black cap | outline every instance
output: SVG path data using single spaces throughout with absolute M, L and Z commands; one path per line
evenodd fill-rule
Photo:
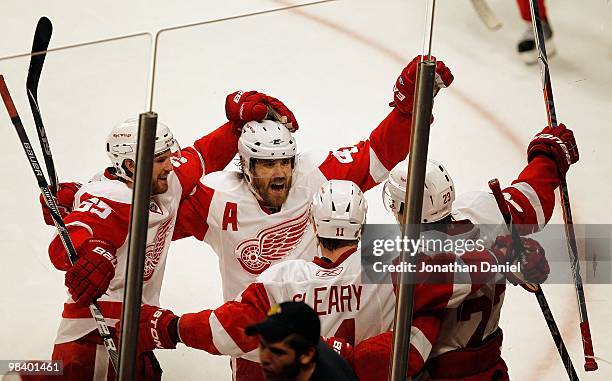
M 267 319 L 259 323 L 247 327 L 245 333 L 249 336 L 260 334 L 266 340 L 272 342 L 277 342 L 292 334 L 299 334 L 315 346 L 318 344 L 320 337 L 320 323 L 319 318 L 315 311 L 309 306 L 302 302 L 285 302 L 274 306 L 269 310 Z

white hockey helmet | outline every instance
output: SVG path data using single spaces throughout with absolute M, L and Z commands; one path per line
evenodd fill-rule
M 278 122 L 269 120 L 252 121 L 245 124 L 238 142 L 238 151 L 240 158 L 243 171 L 247 178 L 247 180 L 250 184 L 253 176 L 251 170 L 251 159 L 273 159 L 295 158 L 297 151 L 297 147 L 296 142 L 291 133 L 284 125 Z
M 132 182 L 131 174 L 127 172 L 123 164 L 125 159 L 136 160 L 136 151 L 138 135 L 138 119 L 131 118 L 115 126 L 107 138 L 106 143 L 106 151 L 115 170 L 116 175 Z M 180 152 L 180 148 L 168 126 L 158 121 L 156 132 L 154 154 L 157 155 L 169 150 L 173 153 Z
M 355 183 L 345 180 L 330 180 L 322 185 L 317 193 L 313 196 L 313 200 L 310 209 L 310 218 L 315 230 L 316 235 L 321 238 L 327 238 L 343 240 L 356 240 L 360 239 L 362 228 L 366 221 L 367 205 L 367 201 L 364 197 L 363 193 Z
M 455 191 L 453 181 L 444 166 L 437 161 L 429 159 L 427 163 L 424 188 L 421 223 L 431 223 L 439 221 L 451 214 L 452 204 L 455 198 Z M 383 187 L 383 202 L 387 210 L 392 212 L 396 215 L 402 211 L 405 198 L 407 179 L 407 160 L 401 162 L 394 167 L 390 173 Z

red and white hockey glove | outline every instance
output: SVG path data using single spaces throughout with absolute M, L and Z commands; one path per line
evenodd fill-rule
M 138 351 L 149 351 L 155 349 L 175 349 L 179 340 L 177 330 L 179 318 L 171 311 L 156 306 L 146 305 L 142 305 L 140 315 L 138 346 Z
M 413 108 L 416 80 L 417 69 L 418 65 L 421 60 L 421 56 L 419 55 L 412 60 L 402 71 L 399 76 L 393 89 L 394 95 L 394 100 L 388 105 L 398 108 L 403 114 L 412 114 Z M 435 80 L 437 89 L 448 87 L 453 82 L 454 77 L 449 68 L 445 65 L 443 61 L 436 61 L 436 73 Z
M 241 90 L 230 94 L 226 98 L 225 109 L 228 120 L 232 121 L 245 123 L 251 121 L 260 121 L 266 119 L 274 119 L 272 115 L 268 115 L 268 107 L 270 107 L 278 113 L 280 117 L 285 117 L 287 121 L 281 121 L 291 132 L 295 132 L 299 126 L 292 111 L 279 100 L 262 93 L 251 91 L 245 92 Z
M 545 127 L 542 131 L 535 136 L 528 146 L 528 162 L 538 155 L 546 155 L 555 161 L 559 170 L 562 175 L 566 174 L 571 164 L 576 163 L 579 159 L 579 153 L 573 132 L 563 124 L 559 124 L 556 128 Z
M 327 345 L 344 359 L 352 366 L 353 362 L 353 348 L 345 339 L 338 337 L 333 336 L 326 339 L 322 337 L 321 339 L 326 342 Z
M 59 183 L 55 198 L 56 203 L 61 217 L 64 218 L 72 211 L 72 207 L 75 196 L 82 184 L 75 182 L 68 182 L 66 183 Z M 54 224 L 50 210 L 46 204 L 44 197 L 41 194 L 39 198 L 43 214 L 44 220 L 47 225 L 53 226 Z
M 525 251 L 524 260 L 521 260 L 521 272 L 523 280 L 513 274 L 507 274 L 508 279 L 515 284 L 527 282 L 540 284 L 547 280 L 550 271 L 549 264 L 545 256 L 545 250 L 538 242 L 530 238 L 521 237 Z M 518 251 L 515 249 L 511 235 L 498 236 L 493 246 L 493 251 L 500 263 L 510 262 L 514 263 L 518 261 Z
M 65 284 L 68 288 L 68 290 L 77 305 L 82 307 L 87 306 L 105 293 L 109 285 L 115 274 L 115 267 L 117 263 L 116 254 L 116 248 L 108 242 L 100 239 L 90 238 L 83 243 L 79 250 L 79 257 L 70 269 L 68 269 L 65 275 Z

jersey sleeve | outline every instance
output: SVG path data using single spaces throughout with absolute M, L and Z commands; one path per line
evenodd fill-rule
M 70 236 L 77 253 L 85 240 L 91 237 L 107 241 L 117 249 L 124 244 L 128 231 L 130 205 L 86 193 L 77 200 L 78 206 L 64 220 Z M 49 247 L 49 254 L 51 261 L 56 268 L 64 271 L 70 268 L 71 264 L 60 237 L 56 234 Z
M 179 322 L 179 333 L 181 341 L 189 347 L 204 350 L 211 354 L 222 355 L 240 356 L 257 348 L 259 343 L 257 337 L 249 336 L 245 334 L 246 327 L 264 320 L 267 312 L 270 308 L 270 301 L 265 286 L 261 283 L 253 283 L 234 301 L 228 302 L 214 310 L 206 310 L 196 313 L 191 313 L 181 316 Z
M 529 234 L 543 228 L 546 223 L 550 220 L 553 212 L 555 201 L 554 190 L 560 185 L 560 181 L 557 168 L 555 162 L 548 157 L 540 155 L 535 157 L 523 170 L 520 174 L 517 179 L 513 181 L 511 186 L 504 189 L 503 191 L 506 201 L 511 212 L 514 224 L 525 225 L 518 229 L 523 234 Z
M 389 376 L 393 332 L 389 331 L 364 340 L 355 347 L 353 360 L 355 373 L 360 381 L 372 381 L 387 380 Z M 416 375 L 422 371 L 425 363 L 431 352 L 440 330 L 441 320 L 439 314 L 415 314 L 411 327 L 409 355 L 408 356 L 408 372 L 407 376 L 411 377 Z
M 221 170 L 225 168 L 235 156 L 237 152 L 237 144 L 239 135 L 235 132 L 237 128 L 234 122 L 230 121 L 210 133 L 195 141 L 193 146 L 185 148 L 181 152 L 181 158 L 173 159 L 173 166 L 182 187 L 182 197 L 185 197 L 191 193 L 199 180 L 203 175 Z
M 202 181 L 198 181 L 191 195 L 182 200 L 179 206 L 172 240 L 176 240 L 192 236 L 199 240 L 204 240 L 209 227 L 208 222 L 208 217 L 214 193 L 213 189 L 203 184 Z
M 320 164 L 319 169 L 327 180 L 334 179 L 350 180 L 357 184 L 364 191 L 370 189 L 387 178 L 389 171 L 408 155 L 410 140 L 411 117 L 403 114 L 395 108 L 371 133 L 368 139 L 350 147 L 341 148 L 328 154 L 324 161 Z
M 431 265 L 455 265 L 471 271 L 433 272 L 428 273 L 422 272 L 418 273 L 414 296 L 414 311 L 439 311 L 446 308 L 456 308 L 469 296 L 478 291 L 485 283 L 489 282 L 497 275 L 493 271 L 482 271 L 482 262 L 491 265 L 497 265 L 497 260 L 493 253 L 487 249 L 477 250 L 467 251 L 460 256 L 452 253 L 443 253 L 432 255 L 419 255 L 417 262 L 417 269 L 421 269 L 424 264 Z

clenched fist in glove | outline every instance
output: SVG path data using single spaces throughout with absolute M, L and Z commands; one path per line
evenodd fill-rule
M 394 98 L 390 105 L 390 106 L 398 108 L 403 114 L 412 114 L 413 108 L 416 80 L 417 68 L 422 56 L 419 55 L 412 60 L 402 71 L 396 82 L 393 90 L 394 94 Z M 454 78 L 449 68 L 441 61 L 436 61 L 436 71 L 435 80 L 437 89 L 448 87 L 453 82 Z M 435 60 L 435 57 L 430 57 Z
M 547 279 L 550 272 L 549 264 L 545 256 L 544 248 L 536 241 L 530 238 L 521 238 L 525 251 L 523 260 L 518 258 L 519 254 L 515 247 L 511 235 L 498 236 L 493 246 L 493 250 L 500 263 L 512 262 L 513 263 L 519 261 L 521 265 L 521 272 L 526 282 L 542 284 Z M 524 283 L 511 274 L 508 274 L 508 279 L 513 283 Z
M 55 200 L 61 217 L 65 218 L 67 214 L 71 212 L 73 203 L 75 196 L 82 184 L 76 182 L 58 183 L 58 189 L 55 196 Z M 44 198 L 41 193 L 39 200 L 41 204 L 44 220 L 47 225 L 53 226 L 54 224 L 49 207 L 47 206 Z
M 156 306 L 148 305 L 142 305 L 141 308 L 139 324 L 139 334 L 137 347 L 139 352 L 150 351 L 154 349 L 174 349 L 179 341 L 178 334 L 178 317 L 171 311 Z M 120 326 L 117 322 L 117 330 L 120 331 Z
M 117 262 L 116 255 L 116 248 L 108 242 L 100 239 L 91 238 L 83 242 L 79 250 L 79 256 L 77 260 L 65 274 L 65 284 L 68 288 L 68 290 L 77 305 L 82 307 L 87 306 L 92 302 L 104 294 L 108 288 L 111 281 L 115 274 L 115 267 Z
M 230 94 L 226 97 L 225 109 L 228 120 L 238 122 L 260 121 L 266 119 L 276 120 L 284 124 L 291 132 L 295 132 L 299 127 L 294 115 L 283 103 L 277 99 L 255 91 L 237 91 Z M 269 115 L 268 107 L 272 108 L 278 115 Z
M 555 128 L 545 127 L 542 131 L 535 136 L 528 146 L 528 162 L 538 155 L 546 155 L 555 161 L 561 175 L 566 175 L 570 165 L 578 161 L 579 157 L 579 153 L 573 132 L 564 125 L 560 124 Z

